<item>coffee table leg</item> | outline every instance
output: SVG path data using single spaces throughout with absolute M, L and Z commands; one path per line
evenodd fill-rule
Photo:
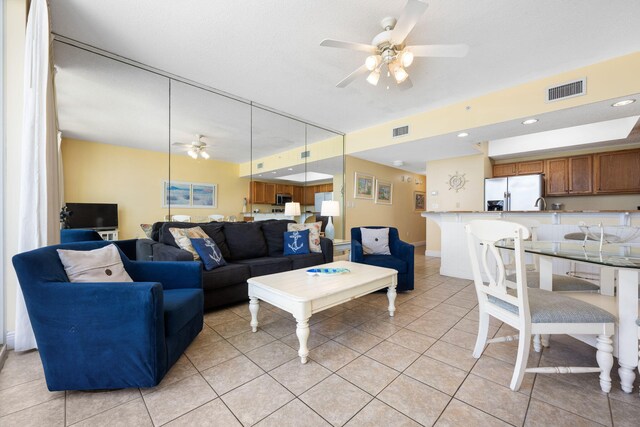
M 309 324 L 308 322 L 309 318 L 304 319 L 296 319 L 297 323 L 296 334 L 299 340 L 299 349 L 298 353 L 300 357 L 303 364 L 307 363 L 307 358 L 309 351 L 307 344 L 310 333 Z
M 257 332 L 258 322 L 258 316 L 259 306 L 258 299 L 254 297 L 250 297 L 250 301 L 249 310 L 251 314 L 251 320 L 250 324 L 253 332 Z
M 389 304 L 388 309 L 391 317 L 393 317 L 395 312 L 395 301 L 397 293 L 396 290 L 396 280 L 394 280 L 394 283 L 390 286 L 388 288 L 387 295 Z

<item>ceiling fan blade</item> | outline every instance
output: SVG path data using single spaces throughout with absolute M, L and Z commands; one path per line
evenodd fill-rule
M 362 75 L 363 75 L 370 71 L 367 68 L 365 64 L 361 66 L 341 81 L 336 85 L 336 87 L 341 88 L 343 88 Z
M 190 143 L 173 142 L 172 145 L 177 146 L 189 147 L 193 145 Z
M 409 89 L 413 87 L 413 84 L 410 78 L 411 77 L 407 77 L 402 83 L 398 85 L 398 88 L 403 91 Z
M 395 45 L 401 45 L 414 27 L 429 5 L 417 0 L 408 0 L 408 1 L 391 34 L 391 38 Z
M 377 54 L 377 48 L 376 46 L 359 43 L 343 41 L 328 39 L 324 39 L 320 44 L 321 46 L 339 48 L 361 51 L 373 54 Z
M 463 57 L 467 55 L 469 50 L 469 46 L 465 44 L 456 44 L 454 45 L 425 45 L 407 46 L 407 50 L 411 51 L 415 57 Z

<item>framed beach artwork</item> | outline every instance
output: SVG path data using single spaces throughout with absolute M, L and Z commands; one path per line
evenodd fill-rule
M 379 204 L 383 204 L 392 205 L 392 192 L 393 186 L 391 182 L 387 181 L 376 180 L 375 203 Z
M 163 183 L 163 199 L 162 207 L 191 207 L 191 184 L 187 182 L 165 181 Z
M 424 211 L 426 207 L 426 192 L 414 191 L 414 210 L 417 211 Z
M 374 200 L 374 176 L 357 172 L 355 172 L 354 193 L 354 198 Z
M 162 207 L 203 208 L 217 208 L 217 184 L 195 183 L 171 181 L 163 181 L 163 196 Z

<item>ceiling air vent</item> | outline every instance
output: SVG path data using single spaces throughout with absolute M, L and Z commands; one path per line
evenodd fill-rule
M 265 166 L 264 165 L 262 162 L 257 164 L 257 169 L 261 169 Z
M 310 157 L 310 151 L 303 151 L 305 152 L 301 152 L 301 158 L 306 158 Z
M 400 137 L 408 134 L 409 132 L 409 126 L 407 125 L 405 126 L 404 126 L 396 128 L 393 129 L 393 138 Z
M 585 95 L 586 93 L 586 78 L 581 79 L 569 82 L 556 86 L 547 88 L 546 97 L 546 102 L 552 102 L 573 97 Z

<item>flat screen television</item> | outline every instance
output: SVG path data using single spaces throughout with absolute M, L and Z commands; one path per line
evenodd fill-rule
M 100 230 L 110 229 L 114 229 L 118 227 L 118 205 L 107 203 L 67 203 L 66 205 L 69 212 L 71 212 L 67 220 L 67 224 L 69 228 L 84 228 Z

